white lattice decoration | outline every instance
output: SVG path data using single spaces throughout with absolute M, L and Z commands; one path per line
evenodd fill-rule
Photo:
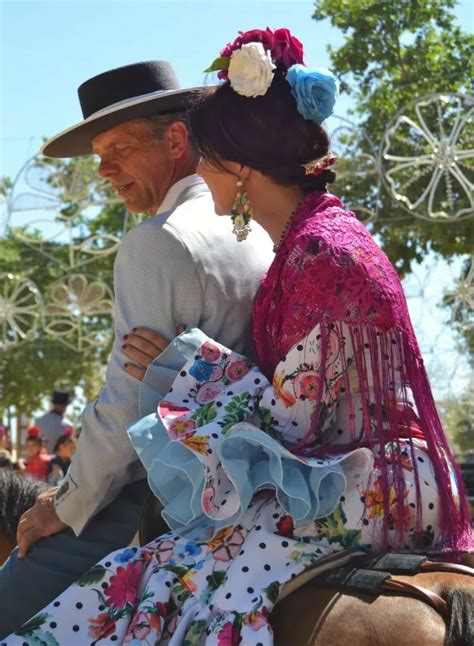
M 42 298 L 37 286 L 30 280 L 8 273 L 0 273 L 0 328 L 1 332 L 0 343 L 0 350 L 5 350 L 31 340 L 39 329 L 41 321 Z
M 104 282 L 96 281 L 82 274 L 74 274 L 65 277 L 54 283 L 50 288 L 46 296 L 46 300 L 43 310 L 45 332 L 76 351 L 81 352 L 104 345 L 110 336 L 111 330 L 107 333 L 94 331 L 86 324 L 99 315 L 113 316 L 113 295 L 109 288 Z
M 380 149 L 381 173 L 390 194 L 397 204 L 416 217 L 427 219 L 459 220 L 474 215 L 474 126 L 473 122 L 474 104 L 473 97 L 456 94 L 437 93 L 417 100 L 411 105 L 403 108 L 394 118 L 384 134 Z

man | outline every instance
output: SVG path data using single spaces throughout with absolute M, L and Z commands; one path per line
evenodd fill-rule
M 100 158 L 99 172 L 118 192 L 129 211 L 146 212 L 151 216 L 126 234 L 117 254 L 114 271 L 116 301 L 115 318 L 115 341 L 106 374 L 106 383 L 97 400 L 83 411 L 82 431 L 74 457 L 63 485 L 42 495 L 34 507 L 23 515 L 18 530 L 19 551 L 15 550 L 0 572 L 0 597 L 2 601 L 0 635 L 12 632 L 106 554 L 129 543 L 137 529 L 140 510 L 146 491 L 145 474 L 125 433 L 128 426 L 149 409 L 138 407 L 139 381 L 124 369 L 123 337 L 135 327 L 143 326 L 154 329 L 166 338 L 174 338 L 178 324 L 197 325 L 209 335 L 238 350 L 248 351 L 244 342 L 249 339 L 249 323 L 252 301 L 261 277 L 272 259 L 270 238 L 256 225 L 246 244 L 238 244 L 233 236 L 230 218 L 216 216 L 208 189 L 195 172 L 199 157 L 190 140 L 183 112 L 193 98 L 205 89 L 181 90 L 169 62 L 151 61 L 108 71 L 83 83 L 78 93 L 85 120 L 48 141 L 43 148 L 44 154 L 59 157 L 96 153 Z
M 35 425 L 40 429 L 46 450 L 51 454 L 58 439 L 58 438 L 64 434 L 68 428 L 72 428 L 72 423 L 64 417 L 65 412 L 69 403 L 69 391 L 57 389 L 53 391 L 51 402 L 52 406 L 50 411 L 35 420 Z

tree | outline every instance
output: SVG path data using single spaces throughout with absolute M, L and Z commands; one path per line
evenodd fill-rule
M 37 173 L 36 184 L 38 199 L 57 200 L 55 221 L 73 224 L 75 234 L 72 242 L 78 250 L 84 241 L 88 240 L 84 259 L 92 258 L 93 262 L 74 269 L 75 257 L 71 262 L 71 247 L 65 241 L 43 240 L 39 231 L 22 228 L 10 228 L 0 243 L 0 274 L 8 272 L 23 279 L 31 279 L 44 296 L 54 282 L 75 273 L 86 272 L 92 276 L 91 280 L 112 284 L 114 253 L 97 257 L 89 253 L 91 249 L 99 249 L 120 240 L 124 233 L 125 209 L 120 202 L 106 202 L 114 197 L 111 190 L 98 176 L 96 162 L 91 158 L 60 160 L 39 157 L 33 164 L 33 171 Z M 32 339 L 26 343 L 3 350 L 0 357 L 0 381 L 3 391 L 0 400 L 0 419 L 2 411 L 13 405 L 20 411 L 29 414 L 41 405 L 43 399 L 49 395 L 54 385 L 59 384 L 73 388 L 80 385 L 87 399 L 91 400 L 96 396 L 102 384 L 104 370 L 111 347 L 110 316 L 100 312 L 89 315 L 85 321 L 88 332 L 105 341 L 99 347 L 84 353 L 75 350 L 39 329 Z M 11 181 L 3 177 L 2 193 L 8 200 L 13 198 Z M 55 328 L 61 332 L 61 321 Z M 91 216 L 91 207 L 98 211 Z
M 474 444 L 474 384 L 471 384 L 469 388 L 458 397 L 453 397 L 437 403 L 438 405 L 444 428 L 450 440 L 457 451 L 461 453 L 473 450 Z
M 355 106 L 351 113 L 358 119 L 358 134 L 355 139 L 347 140 L 347 158 L 340 166 L 342 170 L 367 166 L 367 158 L 373 154 L 370 142 L 378 146 L 389 121 L 399 109 L 411 103 L 414 98 L 437 92 L 467 92 L 474 72 L 474 37 L 464 32 L 456 25 L 453 10 L 456 0 L 399 0 L 395 3 L 376 0 L 318 0 L 315 5 L 314 19 L 319 20 L 327 19 L 345 34 L 345 43 L 339 48 L 329 47 L 333 71 L 342 80 L 341 91 L 352 96 Z M 412 216 L 395 204 L 387 192 L 378 190 L 373 174 L 364 172 L 345 174 L 343 183 L 335 185 L 335 190 L 347 201 L 366 210 L 380 214 L 371 227 L 402 276 L 410 270 L 412 261 L 421 261 L 426 254 L 432 251 L 448 259 L 459 253 L 471 253 L 473 231 L 473 218 L 456 222 L 422 221 Z M 473 164 L 472 157 L 466 170 L 472 180 Z M 465 136 L 473 134 L 472 128 Z

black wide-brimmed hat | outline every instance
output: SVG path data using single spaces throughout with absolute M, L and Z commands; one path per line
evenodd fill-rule
M 171 64 L 165 61 L 147 61 L 116 68 L 93 77 L 78 87 L 78 94 L 84 120 L 49 139 L 41 149 L 43 155 L 60 158 L 92 154 L 91 142 L 94 137 L 107 130 L 130 120 L 154 114 L 163 114 L 182 111 L 189 107 L 192 97 L 204 91 L 211 91 L 210 87 L 181 88 Z
M 54 404 L 68 405 L 70 398 L 70 394 L 69 390 L 63 389 L 55 389 L 52 394 L 51 401 Z

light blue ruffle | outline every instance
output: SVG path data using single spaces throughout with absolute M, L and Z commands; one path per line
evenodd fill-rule
M 205 467 L 197 454 L 179 441 L 170 439 L 161 419 L 153 412 L 130 427 L 128 431 L 132 443 L 147 471 L 150 488 L 164 506 L 162 514 L 171 529 L 194 540 L 208 540 L 223 527 L 238 523 L 248 507 L 255 492 L 264 488 L 274 488 L 279 503 L 292 518 L 295 525 L 305 525 L 317 518 L 323 517 L 331 513 L 346 488 L 346 479 L 340 459 L 324 460 L 309 459 L 305 465 L 277 441 L 256 427 L 245 422 L 237 424 L 224 436 L 216 449 L 224 471 L 236 490 L 239 504 L 236 512 L 219 519 L 211 518 L 203 511 L 201 500 L 205 482 Z M 155 373 L 160 375 L 160 396 L 156 403 L 162 399 L 166 388 L 170 389 L 172 372 L 176 376 L 185 363 L 192 357 L 207 338 L 201 331 L 194 328 L 188 330 L 172 342 L 167 350 L 154 361 Z M 216 433 L 222 433 L 220 427 L 216 425 Z
M 196 351 L 208 338 L 199 328 L 189 328 L 173 340 L 169 345 L 148 367 L 143 381 L 140 382 L 139 393 L 139 413 L 141 418 L 157 410 L 158 403 L 162 400 L 169 391 L 180 369 L 193 355 Z

